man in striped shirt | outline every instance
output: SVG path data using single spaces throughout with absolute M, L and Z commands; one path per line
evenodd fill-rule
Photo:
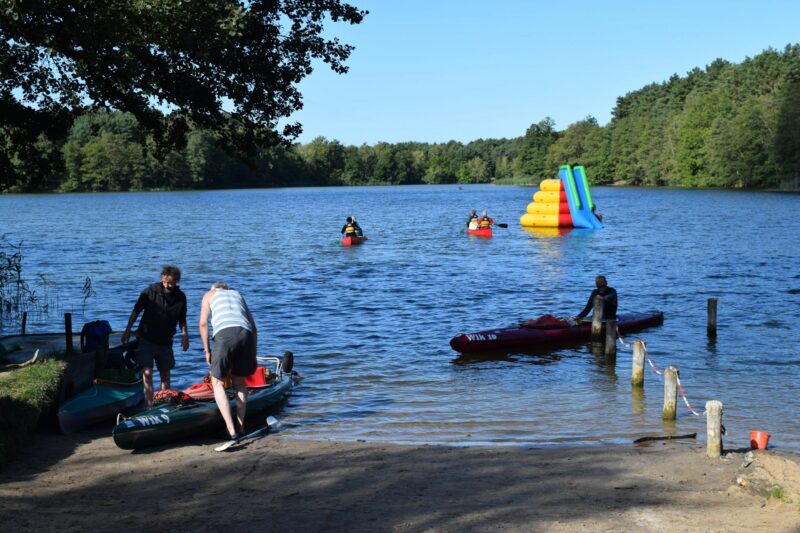
M 207 364 L 209 365 L 215 399 L 226 425 L 231 440 L 220 449 L 236 444 L 243 434 L 247 397 L 245 378 L 255 372 L 257 363 L 256 358 L 257 334 L 256 324 L 244 299 L 238 291 L 230 289 L 225 282 L 215 282 L 202 299 L 199 327 Z M 233 417 L 224 386 L 224 381 L 230 374 L 236 393 L 236 420 Z M 212 353 L 208 328 L 209 320 L 212 328 L 214 344 Z

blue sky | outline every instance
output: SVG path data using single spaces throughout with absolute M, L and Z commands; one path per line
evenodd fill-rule
M 653 82 L 662 82 L 674 73 L 681 75 L 695 67 L 703 67 L 719 57 L 737 63 L 770 47 L 780 50 L 787 44 L 800 42 L 800 2 L 779 0 L 745 1 L 731 0 L 613 1 L 433 0 L 349 0 L 353 4 L 371 12 L 360 25 L 329 24 L 328 34 L 357 47 L 348 61 L 350 73 L 338 76 L 321 64 L 300 85 L 305 107 L 291 117 L 304 125 L 300 143 L 321 136 L 353 145 L 411 141 L 432 143 L 521 136 L 529 126 L 550 115 L 559 131 L 591 114 L 602 124 L 607 124 L 617 97 Z

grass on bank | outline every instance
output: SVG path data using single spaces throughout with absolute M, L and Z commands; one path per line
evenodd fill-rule
M 15 370 L 0 380 L 0 466 L 5 465 L 16 449 L 22 447 L 30 434 L 36 430 L 42 414 L 55 404 L 64 369 L 64 363 L 54 358 L 49 358 L 44 362 Z
M 539 186 L 542 180 L 537 178 L 529 177 L 518 177 L 514 178 L 501 178 L 493 180 L 493 184 L 498 185 L 528 186 Z

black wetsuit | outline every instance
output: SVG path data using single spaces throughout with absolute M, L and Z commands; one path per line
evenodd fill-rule
M 603 305 L 603 315 L 604 319 L 612 318 L 616 319 L 618 299 L 616 290 L 611 287 L 605 287 L 602 293 L 597 289 L 593 290 L 586 305 L 582 311 L 578 314 L 578 318 L 582 318 L 588 315 L 593 309 L 595 296 L 602 295 L 604 300 Z

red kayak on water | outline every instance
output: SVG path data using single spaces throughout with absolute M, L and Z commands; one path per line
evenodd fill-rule
M 363 242 L 367 240 L 367 236 L 347 236 L 341 238 L 341 242 L 342 246 L 350 246 L 359 245 L 363 243 Z
M 545 347 L 572 342 L 588 342 L 591 337 L 591 321 L 586 321 L 576 324 L 564 319 L 559 319 L 550 315 L 545 315 L 535 320 L 529 320 L 514 326 L 459 334 L 450 340 L 451 347 L 456 351 L 462 353 L 472 353 Z M 663 312 L 653 311 L 644 313 L 629 313 L 617 315 L 617 326 L 621 333 L 634 332 L 663 323 Z
M 489 228 L 467 229 L 467 234 L 483 237 L 492 237 L 492 227 L 487 227 Z

